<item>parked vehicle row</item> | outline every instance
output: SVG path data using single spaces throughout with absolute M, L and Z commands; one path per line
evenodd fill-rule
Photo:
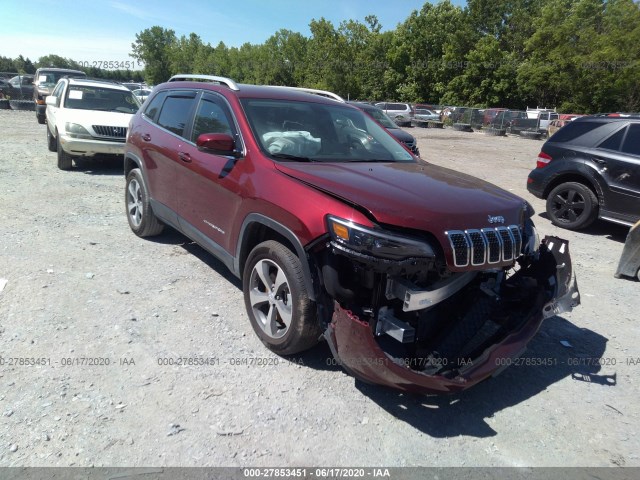
M 40 68 L 36 71 L 35 75 L 33 93 L 33 99 L 35 104 L 36 116 L 38 123 L 44 124 L 46 115 L 46 97 L 51 94 L 57 83 L 62 77 L 77 78 L 86 78 L 86 73 L 77 70 L 54 68 L 49 68 Z
M 128 88 L 114 82 L 65 77 L 59 80 L 51 94 L 46 97 L 46 129 L 48 150 L 57 152 L 58 167 L 65 171 L 72 167 L 73 157 L 92 157 L 96 155 L 123 155 L 128 126 L 133 114 L 138 110 L 140 103 Z

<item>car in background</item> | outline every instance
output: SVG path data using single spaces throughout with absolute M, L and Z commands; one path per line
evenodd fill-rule
M 374 105 L 382 110 L 399 126 L 411 126 L 411 121 L 414 116 L 415 111 L 411 105 L 406 103 L 380 102 Z
M 640 219 L 640 115 L 623 117 L 611 117 L 604 114 L 577 118 L 560 129 L 544 143 L 538 156 L 536 168 L 530 172 L 527 182 L 527 190 L 535 196 L 546 200 L 546 212 L 553 223 L 562 228 L 577 230 L 586 228 L 598 219 L 631 226 Z
M 59 80 L 51 94 L 46 99 L 47 148 L 57 153 L 58 168 L 68 170 L 72 168 L 73 158 L 80 157 L 90 158 L 99 155 L 122 155 L 129 122 L 140 105 L 135 96 L 125 87 L 115 82 L 70 78 L 65 77 Z
M 140 104 L 144 103 L 144 102 L 152 91 L 153 90 L 145 88 L 141 88 L 139 89 L 133 90 L 132 92 L 137 98 L 140 102 Z
M 36 117 L 39 124 L 44 124 L 46 115 L 46 98 L 51 92 L 61 77 L 78 78 L 86 78 L 86 73 L 78 70 L 48 67 L 43 67 L 36 70 L 34 77 L 33 99 L 35 104 Z
M 5 98 L 9 98 L 12 100 L 24 100 L 32 98 L 34 87 L 34 75 L 28 74 L 24 75 L 16 75 L 0 83 L 0 92 Z
M 434 111 L 424 108 L 416 108 L 414 118 L 415 120 L 432 121 L 440 121 L 440 115 Z
M 559 114 L 558 119 L 550 120 L 548 127 L 548 136 L 550 137 L 561 128 L 565 125 L 577 118 L 585 116 L 581 114 Z
M 120 83 L 131 91 L 140 89 L 147 88 L 147 85 L 145 83 L 135 82 L 120 82 Z
M 518 358 L 546 318 L 569 310 L 579 303 L 567 241 L 548 236 L 541 245 L 531 218 L 533 211 L 524 200 L 487 182 L 423 161 L 413 155 L 367 113 L 334 97 L 308 93 L 300 89 L 239 84 L 229 78 L 185 73 L 157 86 L 131 121 L 125 148 L 123 194 L 129 228 L 141 238 L 160 234 L 166 225 L 177 229 L 220 260 L 241 282 L 248 321 L 263 344 L 277 354 L 289 355 L 309 349 L 324 337 L 338 364 L 361 380 L 413 392 L 448 393 L 464 390 L 500 372 L 510 359 Z
M 402 129 L 386 114 L 379 108 L 367 103 L 359 102 L 346 102 L 362 110 L 373 118 L 390 132 L 396 139 L 402 143 L 413 153 L 419 156 L 419 151 L 415 137 Z
M 444 107 L 442 105 L 430 104 L 415 104 L 414 107 L 415 112 L 419 109 L 425 109 L 430 110 L 438 114 L 440 114 Z
M 467 111 L 472 110 L 468 107 L 448 106 L 441 111 L 440 116 L 441 121 L 449 123 L 458 123 L 462 121 L 464 116 Z

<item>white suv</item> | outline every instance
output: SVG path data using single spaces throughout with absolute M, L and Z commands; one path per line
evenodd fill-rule
M 77 157 L 91 157 L 98 154 L 123 155 L 125 142 L 129 121 L 140 105 L 138 101 L 129 89 L 117 83 L 104 81 L 68 78 L 64 78 L 59 81 L 51 94 L 46 99 L 46 118 L 48 147 L 50 151 L 57 151 L 58 167 L 63 170 L 69 170 L 72 166 L 72 158 Z
M 412 106 L 406 103 L 383 102 L 379 103 L 376 103 L 375 106 L 381 109 L 396 122 L 397 126 L 411 126 L 411 121 L 414 116 L 414 110 Z

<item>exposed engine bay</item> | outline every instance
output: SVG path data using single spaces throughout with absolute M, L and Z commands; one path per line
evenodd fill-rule
M 382 259 L 351 249 L 342 242 L 332 240 L 322 256 L 322 277 L 325 290 L 335 302 L 331 309 L 331 323 L 326 327 L 325 335 L 336 357 L 351 374 L 362 379 L 409 390 L 428 392 L 452 391 L 465 388 L 500 370 L 501 364 L 489 354 L 498 353 L 503 343 L 509 346 L 501 355 L 518 356 L 522 354 L 528 340 L 535 334 L 543 319 L 570 310 L 579 303 L 579 295 L 572 271 L 567 241 L 554 237 L 546 237 L 538 247 L 535 229 L 523 233 L 521 242 L 514 242 L 511 247 L 519 249 L 510 265 L 494 268 L 490 265 L 476 266 L 460 272 L 453 272 L 448 268 L 443 256 L 402 258 L 398 260 Z M 391 379 L 386 371 L 391 365 L 401 377 L 411 374 L 411 378 Z M 511 341 L 522 332 L 527 332 L 518 342 Z M 370 338 L 363 337 L 365 330 Z

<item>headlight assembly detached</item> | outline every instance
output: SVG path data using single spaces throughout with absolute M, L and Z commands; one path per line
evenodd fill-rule
M 327 216 L 328 227 L 332 240 L 338 245 L 365 255 L 393 260 L 400 260 L 411 258 L 435 257 L 435 253 L 431 246 L 425 242 L 383 231 L 369 228 L 338 217 Z

